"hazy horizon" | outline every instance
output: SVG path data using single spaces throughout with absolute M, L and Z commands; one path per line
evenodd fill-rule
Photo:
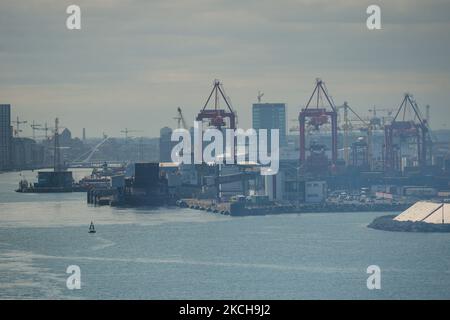
M 307 102 L 318 76 L 324 80 L 337 106 L 345 101 L 364 117 L 372 107 L 397 109 L 406 91 L 412 93 L 421 107 L 431 105 L 431 124 L 433 129 L 445 129 L 449 118 L 450 72 L 450 1 L 376 1 L 381 8 L 382 30 L 369 31 L 366 27 L 366 7 L 374 2 L 351 0 L 337 2 L 304 0 L 266 1 L 226 1 L 188 0 L 167 1 L 109 0 L 97 1 L 75 0 L 67 1 L 45 1 L 0 2 L 0 103 L 12 104 L 12 116 L 29 121 L 22 136 L 31 136 L 30 122 L 52 124 L 54 117 L 60 117 L 61 125 L 69 128 L 74 136 L 80 136 L 84 126 L 88 137 L 99 136 L 104 132 L 111 136 L 120 136 L 124 128 L 142 130 L 139 135 L 157 137 L 162 126 L 176 127 L 176 108 L 181 106 L 187 120 L 191 125 L 197 112 L 202 108 L 216 78 L 221 80 L 239 116 L 239 127 L 251 126 L 251 105 L 256 102 L 258 90 L 265 92 L 262 102 L 282 102 L 288 105 L 287 127 L 291 127 L 301 106 Z M 71 3 L 81 6 L 82 30 L 67 30 L 65 24 L 67 16 L 66 9 Z

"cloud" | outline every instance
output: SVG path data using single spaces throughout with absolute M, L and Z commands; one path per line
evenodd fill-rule
M 337 102 L 346 100 L 360 107 L 362 113 L 374 105 L 388 105 L 395 108 L 405 90 L 413 92 L 418 100 L 432 105 L 432 117 L 448 117 L 447 105 L 449 88 L 450 21 L 448 1 L 435 0 L 426 2 L 417 0 L 381 1 L 383 31 L 368 31 L 365 25 L 367 6 L 373 1 L 273 0 L 225 1 L 199 0 L 153 1 L 121 0 L 76 1 L 82 10 L 82 31 L 70 31 L 65 28 L 66 8 L 72 1 L 39 1 L 0 3 L 0 94 L 3 103 L 12 103 L 14 114 L 41 122 L 49 121 L 57 115 L 75 132 L 80 132 L 83 126 L 98 136 L 103 130 L 115 136 L 126 126 L 145 130 L 146 134 L 156 136 L 163 125 L 175 126 L 176 107 L 182 106 L 187 117 L 192 120 L 203 104 L 214 78 L 222 80 L 239 114 L 241 126 L 250 126 L 250 110 L 259 89 L 266 92 L 265 99 L 288 103 L 290 116 L 295 118 L 298 106 L 304 103 L 311 91 L 316 77 L 324 78 Z M 101 114 L 100 119 L 89 114 Z

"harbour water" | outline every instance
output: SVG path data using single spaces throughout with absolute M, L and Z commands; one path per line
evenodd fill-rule
M 55 298 L 66 299 L 339 299 L 450 299 L 450 234 L 426 233 L 398 233 L 374 230 L 366 227 L 375 217 L 389 213 L 306 213 L 251 217 L 232 217 L 195 210 L 175 208 L 141 209 L 124 209 L 87 206 L 85 193 L 49 194 L 18 194 L 13 191 L 21 178 L 18 173 L 0 174 L 0 299 Z M 81 290 L 70 290 L 66 287 L 67 269 L 72 264 L 81 268 Z M 381 270 L 381 290 L 368 290 L 366 283 L 368 276 L 366 269 L 371 265 L 378 265 Z M 95 223 L 97 234 L 87 234 L 90 221 Z M 24 172 L 26 178 L 33 180 L 35 173 Z M 81 177 L 87 171 L 79 170 L 75 173 Z

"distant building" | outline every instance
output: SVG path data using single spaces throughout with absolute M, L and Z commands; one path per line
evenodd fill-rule
M 43 166 L 44 162 L 45 152 L 45 147 L 41 144 L 37 144 L 34 139 L 26 138 L 12 138 L 11 149 L 11 166 L 15 169 L 31 169 Z
M 0 104 L 0 170 L 4 170 L 10 168 L 11 154 L 11 141 L 12 137 L 11 120 L 11 108 L 9 104 Z
M 252 109 L 252 127 L 257 130 L 260 129 L 279 129 L 280 146 L 286 146 L 286 107 L 284 103 L 254 103 Z M 270 141 L 270 130 L 268 133 L 268 141 Z
M 66 128 L 59 134 L 59 139 L 60 145 L 61 145 L 65 146 L 70 144 L 72 140 L 72 135 L 70 130 Z
M 327 197 L 327 185 L 326 181 L 308 181 L 306 182 L 305 183 L 305 202 L 308 203 L 320 203 L 325 201 Z
M 175 144 L 171 141 L 172 129 L 168 127 L 164 127 L 160 130 L 159 151 L 159 161 L 162 162 L 171 162 L 171 156 L 172 146 Z

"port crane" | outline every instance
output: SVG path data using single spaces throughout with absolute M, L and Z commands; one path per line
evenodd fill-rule
M 331 163 L 333 167 L 336 163 L 337 159 L 337 110 L 333 101 L 326 88 L 325 84 L 321 79 L 317 78 L 316 81 L 316 85 L 304 109 L 301 110 L 298 116 L 300 136 L 299 144 L 300 154 L 300 162 L 302 166 L 307 162 L 316 167 L 318 171 L 322 171 L 323 167 L 327 165 L 327 159 L 323 152 L 318 155 L 313 150 L 315 146 L 310 146 L 310 159 L 306 159 L 306 138 L 305 129 L 306 125 L 311 126 L 317 131 L 321 126 L 331 122 L 331 137 L 332 141 L 331 146 Z M 323 106 L 325 99 L 330 108 L 328 109 Z M 316 97 L 313 102 L 314 95 Z M 315 157 L 313 160 L 312 156 Z
M 374 127 L 373 123 L 369 121 L 364 120 L 354 109 L 350 107 L 347 101 L 345 101 L 342 106 L 336 106 L 337 111 L 343 110 L 343 122 L 340 128 L 342 129 L 343 133 L 343 148 L 344 160 L 347 166 L 350 162 L 350 156 L 349 152 L 350 148 L 349 143 L 349 133 L 355 129 L 352 123 L 356 121 L 361 123 L 362 127 L 358 126 L 361 131 L 367 132 L 367 153 L 368 163 L 369 167 L 372 167 L 371 163 L 372 151 L 372 135 Z M 349 115 L 350 113 L 357 118 L 350 119 Z
M 196 120 L 198 121 L 209 120 L 209 124 L 219 129 L 223 127 L 228 126 L 224 119 L 229 119 L 228 128 L 232 129 L 236 129 L 237 120 L 237 116 L 231 105 L 230 99 L 225 93 L 222 83 L 218 79 L 214 80 L 213 88 L 210 93 L 203 107 L 197 116 Z M 221 109 L 219 105 L 219 99 L 221 96 L 226 105 L 227 109 Z M 214 109 L 207 109 L 209 103 L 214 94 Z
M 405 93 L 404 97 L 391 123 L 385 126 L 384 162 L 385 171 L 396 171 L 400 170 L 401 152 L 401 146 L 408 142 L 412 142 L 416 145 L 418 166 L 422 168 L 427 165 L 429 158 L 428 152 L 431 146 L 430 129 L 427 122 L 423 117 L 417 104 L 413 97 L 410 93 Z

